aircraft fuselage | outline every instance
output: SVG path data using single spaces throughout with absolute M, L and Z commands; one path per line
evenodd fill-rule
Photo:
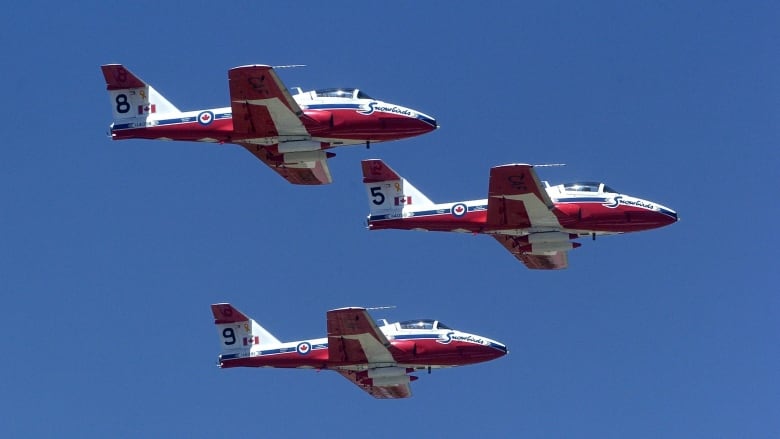
M 621 194 L 601 194 L 597 196 L 581 197 L 565 197 L 555 198 L 548 192 L 554 204 L 552 211 L 557 221 L 546 224 L 533 224 L 520 220 L 513 222 L 512 229 L 487 226 L 487 209 L 488 203 L 486 199 L 461 202 L 438 204 L 418 210 L 406 210 L 402 215 L 373 215 L 368 217 L 368 225 L 371 230 L 390 229 L 463 232 L 468 233 L 504 234 L 520 236 L 533 232 L 556 231 L 578 235 L 595 234 L 599 235 L 614 234 L 647 230 L 664 226 L 677 221 L 677 215 L 674 211 L 656 203 Z
M 311 136 L 280 136 L 278 132 L 270 132 L 264 137 L 248 137 L 234 132 L 231 107 L 227 107 L 181 113 L 172 117 L 149 115 L 144 119 L 131 120 L 126 123 L 115 123 L 110 127 L 113 140 L 140 138 L 145 139 L 210 142 L 221 143 L 248 142 L 266 146 L 274 145 L 288 141 L 308 141 L 320 143 L 318 150 L 337 146 L 361 144 L 402 139 L 427 133 L 437 128 L 436 121 L 427 115 L 399 106 L 378 101 L 366 101 L 347 104 L 313 104 L 303 109 L 303 115 L 299 118 Z
M 484 362 L 501 357 L 507 353 L 506 346 L 488 338 L 452 330 L 440 330 L 438 331 L 391 334 L 385 333 L 391 344 L 389 348 L 394 360 L 393 366 L 415 368 L 443 368 Z M 359 370 L 380 366 L 376 364 L 371 365 L 329 358 L 328 339 L 322 338 L 294 342 L 254 349 L 246 357 L 236 357 L 232 355 L 220 355 L 220 364 L 221 368 L 240 367 L 312 368 L 319 369 L 342 369 Z

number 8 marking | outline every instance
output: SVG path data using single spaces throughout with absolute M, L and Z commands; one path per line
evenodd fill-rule
M 127 95 L 123 94 L 119 94 L 118 96 L 117 94 L 115 101 L 117 105 L 116 108 L 117 112 L 122 114 L 127 113 L 130 109 L 130 103 L 129 105 Z

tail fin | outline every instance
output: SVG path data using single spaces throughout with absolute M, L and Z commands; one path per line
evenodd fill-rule
M 400 218 L 405 210 L 434 204 L 431 200 L 382 161 L 378 159 L 362 160 L 363 182 L 366 186 L 371 216 L 379 215 L 386 216 L 396 215 Z
M 235 358 L 246 357 L 254 346 L 265 346 L 282 344 L 281 342 L 255 321 L 228 303 L 212 304 L 211 307 L 221 344 L 220 360 Z
M 153 114 L 180 113 L 177 108 L 154 89 L 120 64 L 108 64 L 101 67 L 110 96 L 114 121 L 126 123 L 133 119 L 144 119 Z

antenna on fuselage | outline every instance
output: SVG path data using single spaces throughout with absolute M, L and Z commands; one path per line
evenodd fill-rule
M 562 167 L 567 165 L 564 163 L 555 163 L 551 164 L 546 164 L 530 165 L 535 168 L 540 167 Z M 545 190 L 546 189 L 552 186 L 546 180 L 542 182 L 544 186 Z
M 305 67 L 308 65 L 298 64 L 292 64 L 288 65 L 284 65 L 272 66 L 272 68 L 277 69 L 284 69 L 301 67 Z M 290 90 L 298 92 L 294 94 L 299 94 L 303 93 L 303 91 L 301 87 L 290 87 Z

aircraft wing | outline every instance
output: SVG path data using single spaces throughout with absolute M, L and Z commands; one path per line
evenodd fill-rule
M 391 345 L 389 341 L 376 325 L 365 309 L 361 308 L 342 308 L 327 312 L 327 322 L 329 359 L 343 365 L 392 366 L 396 364 L 395 360 L 389 349 Z M 340 374 L 363 390 L 376 398 L 388 399 L 405 398 L 412 396 L 408 377 L 404 376 L 397 381 L 373 384 L 377 381 L 368 382 L 358 376 L 359 372 L 351 370 L 337 370 Z
M 306 139 L 311 137 L 299 118 L 304 113 L 287 90 L 274 71 L 272 67 L 264 65 L 250 65 L 230 69 L 228 73 L 231 102 L 233 126 L 235 133 L 246 138 L 269 138 L 291 136 Z
M 558 225 L 557 219 L 550 210 L 554 205 L 539 181 L 532 165 L 524 164 L 510 164 L 491 168 L 489 182 L 487 223 L 488 227 L 518 228 L 542 227 L 548 225 Z
M 412 395 L 409 383 L 392 385 L 378 386 L 364 384 L 359 381 L 357 373 L 355 371 L 347 370 L 338 370 L 339 373 L 347 379 L 372 396 L 379 399 L 394 399 L 407 398 Z
M 319 185 L 332 183 L 332 179 L 327 162 L 327 153 L 324 151 L 314 151 L 302 153 L 297 153 L 300 155 L 305 154 L 305 160 L 301 160 L 295 163 L 285 163 L 284 156 L 273 152 L 264 146 L 248 143 L 240 142 L 238 143 L 246 149 L 292 184 L 307 185 Z
M 530 269 L 562 269 L 568 266 L 567 250 L 573 247 L 566 237 L 556 236 L 552 242 L 534 244 L 529 246 L 529 237 L 533 242 L 537 236 L 541 242 L 546 239 L 544 229 L 561 227 L 557 218 L 551 211 L 554 205 L 546 190 L 541 184 L 532 166 L 527 164 L 510 164 L 491 168 L 489 184 L 489 191 L 487 219 L 487 226 L 496 229 L 536 229 L 540 232 L 532 232 L 525 241 L 509 235 L 494 235 L 494 238 Z
M 291 141 L 306 141 L 312 139 L 299 117 L 304 113 L 271 67 L 264 65 L 248 65 L 234 68 L 228 71 L 234 133 L 240 138 L 236 142 L 244 147 L 291 183 L 305 185 L 331 184 L 332 180 L 327 163 L 327 153 L 321 150 L 297 152 L 284 154 L 272 151 L 264 146 Z
M 527 244 L 518 241 L 515 237 L 504 235 L 494 235 L 494 238 L 519 260 L 529 269 L 537 269 L 546 270 L 563 269 L 568 267 L 568 262 L 567 251 L 562 250 L 539 253 L 530 253 L 521 251 L 521 247 Z
M 394 364 L 395 360 L 389 350 L 390 342 L 378 328 L 373 320 L 364 308 L 343 308 L 327 312 L 328 347 L 330 360 L 344 364 L 362 364 L 375 363 Z

